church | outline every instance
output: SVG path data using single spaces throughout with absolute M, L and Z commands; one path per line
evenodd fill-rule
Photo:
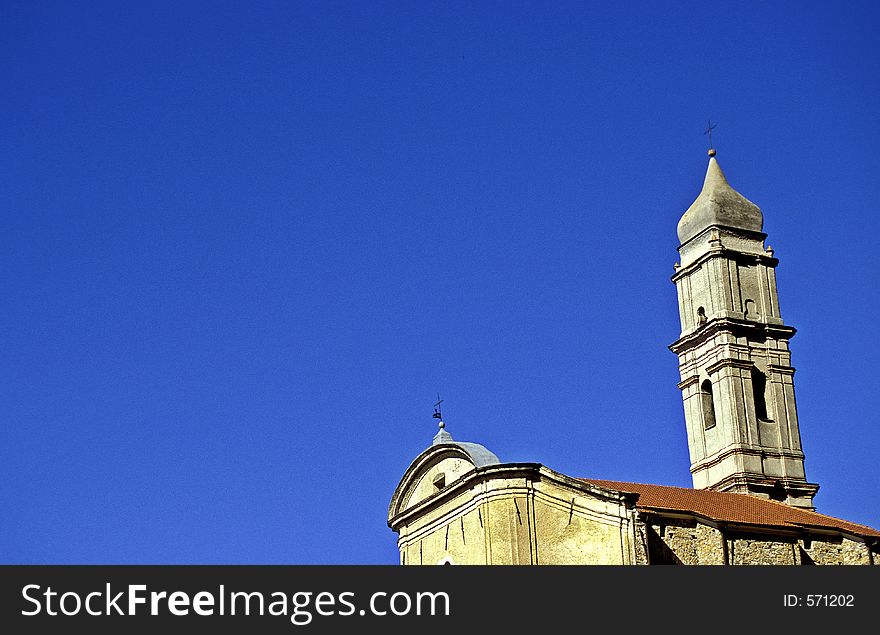
M 730 186 L 711 149 L 703 189 L 678 222 L 679 256 L 672 279 L 677 289 L 682 334 L 668 348 L 678 356 L 693 489 L 565 476 L 539 463 L 505 463 L 481 444 L 455 441 L 441 420 L 432 444 L 410 463 L 391 498 L 387 525 L 397 534 L 401 565 L 463 564 L 557 565 L 564 564 L 677 564 L 880 565 L 880 530 L 817 513 L 812 501 L 820 486 L 807 480 L 798 422 L 789 341 L 796 329 L 782 321 L 774 272 L 779 261 L 765 241 L 762 211 Z

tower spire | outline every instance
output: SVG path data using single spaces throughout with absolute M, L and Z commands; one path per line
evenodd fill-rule
M 698 196 L 682 216 L 677 227 L 678 236 L 682 247 L 701 233 L 712 227 L 722 227 L 743 232 L 749 232 L 763 239 L 763 215 L 759 207 L 735 190 L 729 183 L 715 156 L 710 156 L 702 188 Z
M 751 494 L 811 510 L 818 486 L 806 480 L 795 400 L 789 341 L 797 331 L 784 323 L 780 313 L 775 271 L 778 261 L 771 250 L 764 247 L 763 216 L 759 208 L 731 187 L 711 151 L 702 191 L 678 223 L 680 262 L 671 280 L 677 285 L 682 332 L 670 348 L 678 356 L 683 398 L 694 487 Z

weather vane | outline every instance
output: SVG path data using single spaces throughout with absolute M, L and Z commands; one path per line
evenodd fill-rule
M 708 122 L 707 128 L 704 132 L 704 135 L 708 135 L 709 145 L 709 150 L 708 152 L 709 156 L 715 156 L 716 152 L 713 145 L 712 138 L 712 131 L 717 127 L 717 123 L 713 124 L 710 119 Z
M 442 428 L 446 426 L 442 420 L 442 415 L 440 407 L 443 401 L 440 397 L 439 392 L 437 396 L 437 401 L 434 405 L 434 412 L 432 418 L 439 419 L 439 427 Z

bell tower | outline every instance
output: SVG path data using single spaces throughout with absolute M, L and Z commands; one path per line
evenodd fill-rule
M 730 187 L 712 149 L 702 191 L 678 222 L 680 264 L 676 264 L 672 280 L 677 288 L 682 331 L 679 339 L 669 347 L 678 357 L 694 488 L 743 493 L 776 500 L 801 508 L 814 509 L 813 498 L 820 486 L 807 482 L 796 408 L 789 342 L 797 330 L 783 322 L 779 306 L 775 272 L 778 262 L 771 247 L 765 247 L 761 209 Z

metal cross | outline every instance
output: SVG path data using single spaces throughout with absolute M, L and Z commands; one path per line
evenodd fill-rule
M 434 412 L 432 416 L 434 418 L 442 420 L 442 416 L 440 406 L 444 402 L 440 397 L 439 392 L 437 396 L 438 401 L 434 405 Z
M 713 150 L 712 135 L 712 131 L 717 127 L 717 123 L 713 125 L 709 119 L 707 128 L 704 132 L 705 135 L 708 135 L 709 141 L 709 148 Z

